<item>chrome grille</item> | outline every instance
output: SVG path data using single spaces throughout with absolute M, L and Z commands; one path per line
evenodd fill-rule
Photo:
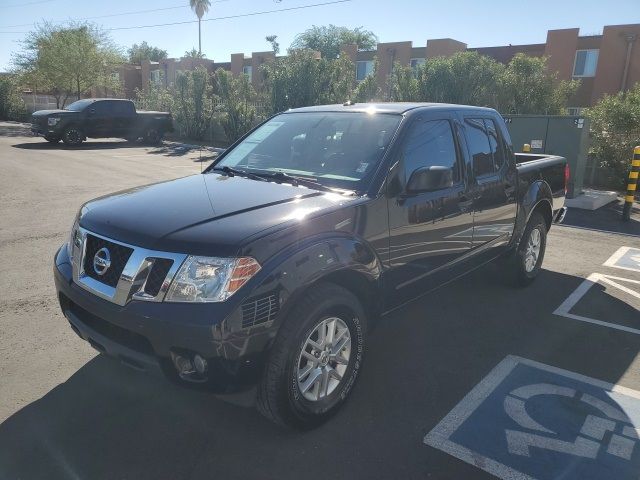
M 85 254 L 83 266 L 86 275 L 115 288 L 122 272 L 133 251 L 132 248 L 123 246 L 92 235 L 88 234 L 86 238 Z M 111 256 L 111 265 L 102 276 L 95 271 L 93 264 L 95 254 L 103 248 L 107 248 Z
M 155 301 L 162 301 L 170 284 L 178 269 L 185 259 L 187 255 L 151 250 L 123 243 L 94 233 L 78 227 L 80 238 L 79 245 L 74 246 L 72 255 L 73 279 L 78 285 L 100 297 L 119 305 L 124 305 L 132 300 Z M 107 248 L 112 255 L 112 263 L 105 274 L 98 276 L 93 267 L 93 259 L 99 248 Z

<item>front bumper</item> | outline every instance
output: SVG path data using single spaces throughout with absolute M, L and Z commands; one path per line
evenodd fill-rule
M 47 137 L 45 136 L 54 137 L 59 137 L 59 133 L 55 126 L 48 127 L 37 124 L 31 123 L 31 131 L 32 135 L 36 136 L 40 136 Z
M 100 298 L 75 284 L 72 279 L 72 269 L 65 246 L 55 254 L 54 279 L 60 306 L 75 333 L 99 351 L 130 367 L 154 374 L 162 374 L 177 382 L 205 384 L 219 392 L 234 391 L 253 384 L 259 379 L 266 354 L 265 349 L 272 335 L 271 329 L 241 330 L 230 328 L 241 314 L 241 309 L 226 302 L 202 304 L 151 302 L 133 300 L 122 306 Z M 194 379 L 179 376 L 172 360 L 172 354 L 198 354 L 208 361 L 207 375 Z

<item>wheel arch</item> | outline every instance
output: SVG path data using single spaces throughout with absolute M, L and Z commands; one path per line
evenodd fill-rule
M 530 219 L 534 212 L 540 212 L 544 217 L 548 232 L 552 223 L 552 191 L 550 185 L 544 180 L 540 179 L 533 182 L 522 197 L 520 210 L 516 220 L 516 229 L 517 235 L 514 236 L 514 246 L 518 244 Z

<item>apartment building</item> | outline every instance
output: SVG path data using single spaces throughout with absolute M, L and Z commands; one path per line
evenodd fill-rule
M 581 35 L 578 28 L 551 30 L 547 32 L 546 42 L 538 44 L 514 45 L 469 48 L 465 42 L 449 38 L 428 40 L 424 46 L 416 46 L 410 41 L 379 43 L 373 51 L 358 51 L 357 45 L 344 45 L 341 50 L 356 63 L 356 80 L 361 81 L 373 72 L 374 60 L 378 61 L 377 79 L 380 86 L 384 86 L 394 63 L 416 67 L 433 57 L 453 55 L 458 52 L 473 51 L 489 56 L 500 62 L 508 63 L 517 52 L 533 56 L 547 56 L 550 70 L 556 72 L 559 79 L 581 79 L 581 86 L 571 102 L 570 113 L 577 113 L 583 108 L 594 104 L 604 95 L 626 90 L 640 80 L 640 24 L 605 26 L 601 34 L 593 35 Z M 217 62 L 207 59 L 168 59 L 158 62 L 144 62 L 139 69 L 139 77 L 130 76 L 124 79 L 127 95 L 134 90 L 126 82 L 147 86 L 150 82 L 166 86 L 172 85 L 179 71 L 190 70 L 200 65 L 212 72 L 219 68 L 229 70 L 235 75 L 244 75 L 251 80 L 255 88 L 261 89 L 262 77 L 257 74 L 263 64 L 274 60 L 274 53 L 270 52 L 253 52 L 249 57 L 241 53 L 231 54 L 231 62 Z

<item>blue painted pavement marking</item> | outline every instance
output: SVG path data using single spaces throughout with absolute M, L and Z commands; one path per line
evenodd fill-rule
M 603 264 L 606 266 L 639 272 L 640 272 L 640 248 L 626 247 L 621 247 Z
M 424 442 L 503 479 L 613 479 L 620 480 L 640 478 L 640 392 L 519 357 L 509 356 L 496 367 L 425 437 Z

